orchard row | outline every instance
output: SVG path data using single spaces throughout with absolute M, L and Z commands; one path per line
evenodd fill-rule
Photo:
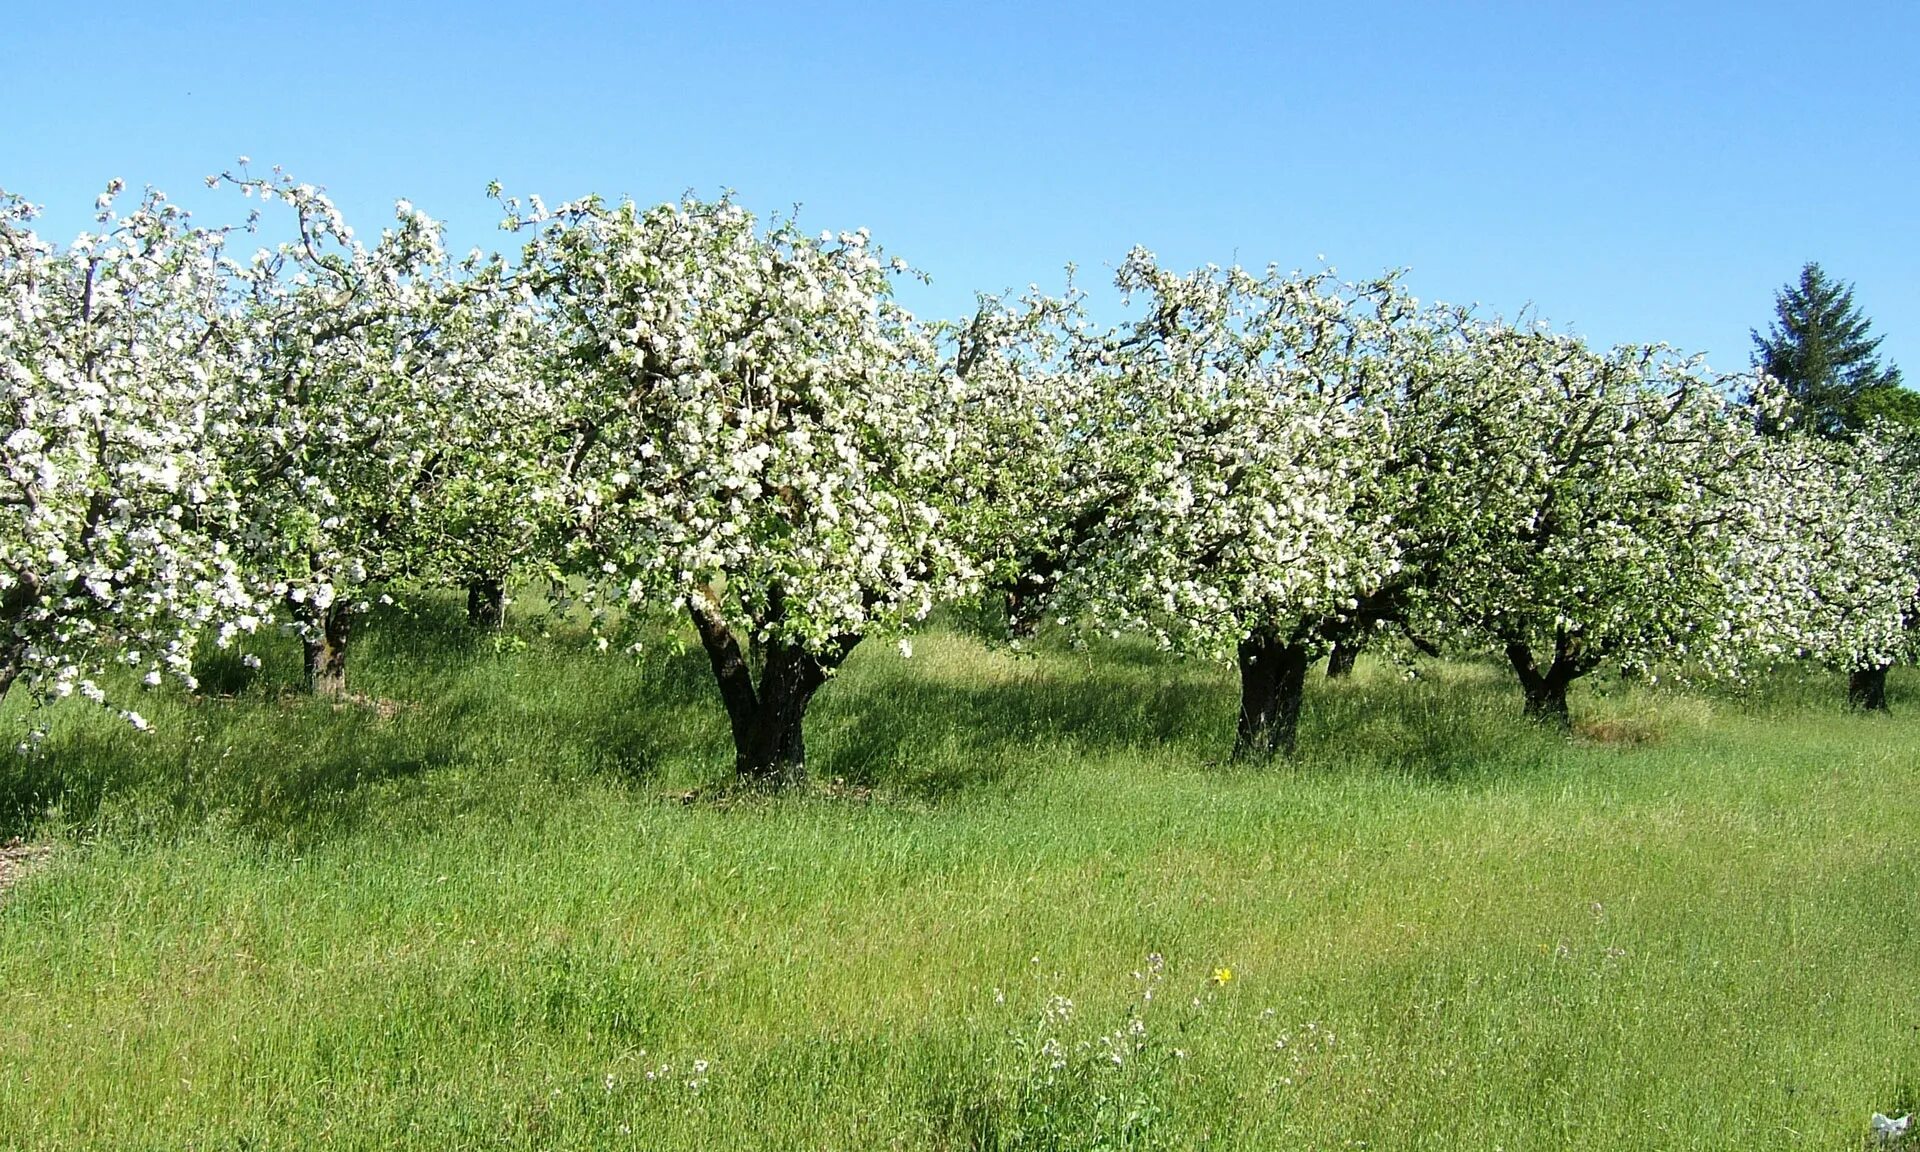
M 1913 444 L 1884 428 L 1843 441 L 1793 433 L 1767 380 L 1722 377 L 1660 345 L 1593 350 L 1577 337 L 1414 300 L 1394 275 L 1368 281 L 1210 266 L 1181 274 L 1136 248 L 1116 274 L 1131 322 L 1097 327 L 1076 290 L 982 299 L 967 320 L 925 323 L 896 305 L 890 285 L 908 270 L 862 231 L 806 235 L 791 219 L 764 224 L 727 199 L 638 207 L 590 198 L 554 207 L 495 196 L 521 249 L 510 257 L 447 254 L 436 223 L 404 201 L 379 236 L 362 240 L 318 188 L 241 169 L 209 182 L 263 203 L 242 227 L 202 228 L 156 192 L 122 209 L 117 184 L 99 202 L 98 226 L 61 245 L 37 237 L 27 203 L 0 196 L 0 381 L 6 411 L 0 481 L 0 692 L 22 680 L 37 697 L 106 696 L 95 680 L 110 663 L 192 683 L 194 645 L 277 623 L 301 635 L 314 691 L 344 692 L 354 618 L 390 586 L 465 584 L 476 616 L 498 615 L 509 583 L 545 578 L 608 632 L 654 613 L 686 614 L 709 656 L 745 778 L 783 779 L 802 770 L 807 703 L 862 639 L 903 636 L 939 602 L 990 596 L 1018 637 L 1046 618 L 1079 633 L 1140 632 L 1169 647 L 1237 662 L 1243 682 L 1239 753 L 1264 756 L 1291 744 L 1307 667 L 1331 650 L 1336 668 L 1363 645 L 1499 652 L 1513 665 L 1531 714 L 1564 720 L 1569 684 L 1601 666 L 1727 676 L 1786 659 L 1815 659 L 1850 671 L 1861 703 L 1878 704 L 1886 668 L 1909 653 L 1919 584 Z

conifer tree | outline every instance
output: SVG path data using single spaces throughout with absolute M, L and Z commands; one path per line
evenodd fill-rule
M 1829 278 L 1817 262 L 1805 264 L 1797 281 L 1776 293 L 1776 319 L 1765 335 L 1753 331 L 1755 366 L 1778 381 L 1791 401 L 1791 414 L 1799 426 L 1828 437 L 1846 436 L 1877 416 L 1920 427 L 1920 397 L 1902 388 L 1899 368 L 1881 363 L 1877 351 L 1882 337 L 1869 335 L 1871 324 L 1854 303 L 1852 286 Z

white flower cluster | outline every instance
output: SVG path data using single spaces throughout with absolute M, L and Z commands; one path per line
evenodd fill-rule
M 403 200 L 392 223 L 370 247 L 360 242 L 324 193 L 278 172 L 271 178 L 223 177 L 245 192 L 283 204 L 291 216 L 287 239 L 232 270 L 238 302 L 225 319 L 232 329 L 236 380 L 222 417 L 228 466 L 247 518 L 237 543 L 248 556 L 261 598 L 286 603 L 298 630 L 312 642 L 369 601 L 362 590 L 406 578 L 455 580 L 498 576 L 530 555 L 558 508 L 543 440 L 552 428 L 548 395 L 529 364 L 538 336 L 530 293 L 508 279 L 499 258 L 452 261 L 441 246 L 439 224 Z
M 959 488 L 978 506 L 957 514 L 989 585 L 1045 600 L 1056 617 L 1084 632 L 1142 631 L 1164 645 L 1225 657 L 1284 648 L 1309 653 L 1390 625 L 1412 638 L 1501 652 L 1513 662 L 1534 707 L 1563 708 L 1567 683 L 1605 664 L 1732 676 L 1756 661 L 1812 655 L 1845 667 L 1880 667 L 1908 653 L 1920 573 L 1920 528 L 1911 519 L 1920 454 L 1886 429 L 1846 444 L 1764 436 L 1767 388 L 1746 382 L 1758 405 L 1734 402 L 1738 384 L 1660 346 L 1625 346 L 1603 353 L 1545 327 L 1479 321 L 1460 309 L 1419 305 L 1392 278 L 1341 286 L 1330 275 L 1210 268 L 1179 276 L 1136 249 L 1121 266 L 1117 282 L 1145 316 L 1110 334 L 1088 332 L 1076 296 L 985 302 L 972 324 L 954 328 L 950 389 L 962 398 Z
M 934 386 L 933 348 L 917 324 L 890 299 L 890 267 L 863 231 L 812 238 L 785 222 L 763 232 L 750 214 L 730 202 L 687 202 L 643 210 L 588 200 L 515 220 L 537 233 L 526 250 L 523 276 L 538 287 L 547 334 L 545 380 L 566 445 L 559 483 L 575 517 L 564 566 L 591 577 L 604 603 L 695 606 L 753 644 L 792 644 L 818 652 L 919 619 L 971 577 L 972 566 L 949 529 L 942 501 L 953 458 L 948 397 Z
M 155 192 L 123 216 L 114 207 L 122 188 L 116 180 L 97 204 L 99 226 L 61 249 L 43 241 L 30 229 L 31 208 L 0 193 L 0 590 L 0 693 L 22 678 L 38 696 L 102 695 L 91 677 L 109 660 L 143 669 L 150 684 L 168 673 L 191 684 L 195 639 L 208 628 L 225 629 L 247 613 L 250 599 L 223 533 L 240 508 L 219 460 L 220 430 L 214 414 L 227 399 L 219 318 L 223 313 L 222 234 L 190 228 L 184 214 Z
M 805 700 L 862 636 L 906 633 L 940 601 L 991 589 L 1089 632 L 1139 631 L 1170 647 L 1245 661 L 1250 637 L 1302 657 L 1375 629 L 1503 652 L 1541 703 L 1602 663 L 1734 673 L 1753 662 L 1807 657 L 1867 670 L 1910 655 L 1920 599 L 1920 447 L 1884 427 L 1845 443 L 1768 435 L 1729 382 L 1660 346 L 1594 351 L 1574 337 L 1418 304 L 1394 276 L 1344 285 L 1329 272 L 1167 271 L 1139 248 L 1121 263 L 1116 282 L 1141 318 L 1109 332 L 1090 327 L 1077 291 L 985 299 L 967 323 L 923 325 L 892 300 L 892 277 L 911 271 L 860 231 L 806 235 L 789 219 L 765 225 L 727 198 L 658 205 L 502 201 L 525 244 L 518 261 L 445 252 L 437 223 L 404 200 L 379 236 L 363 243 L 321 189 L 243 166 L 216 179 L 269 206 L 247 224 L 279 238 L 244 261 L 227 255 L 230 231 L 197 229 L 157 192 L 121 216 L 116 182 L 99 201 L 99 226 L 60 248 L 33 233 L 31 206 L 0 194 L 0 692 L 23 676 L 41 696 L 97 696 L 105 663 L 190 681 L 195 638 L 231 639 L 284 611 L 316 660 L 343 661 L 348 618 L 398 582 L 494 581 L 517 569 L 573 580 L 597 611 L 690 610 L 708 648 L 742 746 L 795 757 Z

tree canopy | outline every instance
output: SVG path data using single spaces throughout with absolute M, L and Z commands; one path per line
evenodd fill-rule
M 1920 427 L 1920 396 L 1902 388 L 1899 367 L 1882 364 L 1877 350 L 1882 338 L 1870 335 L 1871 324 L 1855 304 L 1852 286 L 1830 278 L 1816 262 L 1803 266 L 1798 279 L 1776 294 L 1776 318 L 1765 335 L 1753 332 L 1755 366 L 1779 383 L 1789 399 L 1789 414 L 1796 423 L 1828 436 L 1845 436 L 1864 427 L 1876 417 Z
M 1238 666 L 1243 694 L 1235 753 L 1261 758 L 1291 747 L 1311 662 L 1378 637 L 1398 648 L 1504 655 L 1538 718 L 1567 723 L 1567 686 L 1602 667 L 1726 676 L 1785 659 L 1817 659 L 1849 673 L 1856 703 L 1883 706 L 1885 669 L 1910 655 L 1920 606 L 1920 434 L 1897 426 L 1920 402 L 1884 364 L 1849 288 L 1808 264 L 1741 384 L 1659 344 L 1596 350 L 1575 337 L 1413 299 L 1396 273 L 1347 284 L 1332 275 L 1209 265 L 1181 274 L 1136 247 L 1114 277 L 1131 321 L 1095 327 L 1070 276 L 1063 295 L 983 296 L 968 322 L 922 322 L 893 299 L 893 278 L 912 272 L 860 230 L 807 234 L 791 218 L 762 222 L 727 198 L 654 205 L 501 199 L 518 257 L 446 254 L 437 223 L 403 200 L 377 238 L 360 242 L 323 191 L 275 174 L 213 177 L 278 208 L 280 242 L 243 261 L 226 254 L 236 229 L 196 229 L 156 192 L 122 216 L 109 189 L 92 232 L 61 248 L 33 235 L 25 202 L 0 202 L 0 697 L 19 678 L 38 696 L 106 696 L 96 677 L 113 662 L 193 685 L 192 646 L 274 622 L 303 640 L 310 688 L 341 697 L 353 614 L 407 586 L 465 584 L 475 619 L 498 621 L 509 582 L 545 578 L 559 600 L 587 610 L 596 633 L 681 616 L 709 658 L 744 780 L 777 783 L 804 773 L 807 705 L 864 638 L 907 639 L 938 603 L 993 595 L 1018 637 L 1048 618 L 1077 639 L 1125 632 Z

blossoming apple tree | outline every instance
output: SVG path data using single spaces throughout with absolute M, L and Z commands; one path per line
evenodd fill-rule
M 242 296 L 235 319 L 238 378 L 226 419 L 232 438 L 227 455 L 247 518 L 241 539 L 264 598 L 285 603 L 302 640 L 309 687 L 324 696 L 345 694 L 348 644 L 355 615 L 367 609 L 372 589 L 406 578 L 460 577 L 491 538 L 461 527 L 477 507 L 514 508 L 500 500 L 501 477 L 515 475 L 529 457 L 501 438 L 527 395 L 524 349 L 533 325 L 533 309 L 507 284 L 499 261 L 448 259 L 437 223 L 405 201 L 398 202 L 393 223 L 371 245 L 362 243 L 324 192 L 277 172 L 272 177 L 226 176 L 245 194 L 287 206 L 289 237 L 236 269 Z M 518 511 L 502 520 L 521 540 Z
M 1810 658 L 1849 673 L 1848 701 L 1870 711 L 1886 709 L 1886 674 L 1892 665 L 1915 654 L 1914 625 L 1920 618 L 1920 449 L 1911 432 L 1881 424 L 1842 440 L 1800 433 L 1769 438 L 1746 483 L 1746 499 L 1755 512 L 1738 538 L 1743 635 L 1761 661 Z
M 1302 276 L 1206 268 L 1184 276 L 1161 269 L 1148 252 L 1136 248 L 1121 266 L 1116 282 L 1146 314 L 1111 340 L 1108 354 L 1120 375 L 1123 406 L 1140 415 L 1110 453 L 1129 468 L 1124 501 L 1101 521 L 1083 562 L 1063 578 L 1062 597 L 1086 627 L 1141 630 L 1163 645 L 1236 661 L 1243 686 L 1235 754 L 1259 757 L 1292 747 L 1307 667 L 1324 646 L 1321 626 L 1330 613 L 1391 573 L 1398 564 L 1391 536 L 1356 496 L 1386 428 L 1377 411 L 1358 401 L 1369 385 L 1372 312 L 1355 302 L 1380 286 L 1345 289 L 1325 273 Z
M 218 530 L 237 515 L 215 448 L 224 348 L 217 319 L 222 313 L 221 234 L 192 228 L 184 214 L 155 191 L 124 215 L 114 208 L 121 185 L 116 180 L 99 200 L 98 228 L 59 248 L 31 231 L 32 207 L 0 193 L 0 573 L 0 694 L 23 679 L 40 695 L 105 697 L 93 677 L 111 660 L 142 670 L 151 685 L 170 674 L 192 685 L 191 657 L 199 635 L 213 629 L 226 641 L 246 619 L 250 600 Z
M 1565 723 L 1569 684 L 1608 662 L 1636 668 L 1661 660 L 1709 673 L 1734 670 L 1742 660 L 1738 546 L 1748 509 L 1740 485 L 1759 448 L 1755 432 L 1729 401 L 1722 382 L 1659 346 L 1624 346 L 1601 355 L 1576 338 L 1545 330 L 1489 323 L 1475 333 L 1472 370 L 1460 375 L 1455 402 L 1468 432 L 1451 481 L 1473 495 L 1453 503 L 1457 513 L 1438 580 L 1439 610 L 1468 642 L 1502 651 L 1522 684 L 1527 715 Z
M 938 326 L 947 353 L 941 365 L 951 405 L 949 426 L 954 446 L 948 501 L 958 537 L 979 568 L 982 592 L 1003 602 L 1008 629 L 1016 647 L 1036 632 L 1064 575 L 1079 563 L 1104 520 L 1113 515 L 1131 491 L 1131 464 L 1122 457 L 1152 413 L 1126 402 L 1116 373 L 1102 354 L 1103 338 L 1089 329 L 1079 293 L 1070 282 L 1063 296 L 1049 296 L 1034 288 L 1018 298 L 981 296 L 975 314 L 964 323 Z
M 1356 569 L 1343 594 L 1323 602 L 1323 617 L 1314 629 L 1328 644 L 1328 677 L 1349 675 L 1359 650 L 1385 632 L 1401 647 L 1437 655 L 1432 639 L 1444 633 L 1433 621 L 1432 605 L 1440 564 L 1451 544 L 1456 508 L 1479 498 L 1456 474 L 1457 462 L 1473 451 L 1462 437 L 1463 417 L 1453 401 L 1458 374 L 1472 370 L 1464 311 L 1444 305 L 1421 306 L 1392 274 L 1360 286 L 1349 298 L 1341 355 L 1325 357 L 1317 375 L 1350 414 L 1365 414 L 1376 434 L 1355 446 L 1366 453 L 1365 466 L 1354 471 L 1348 517 L 1381 535 L 1393 564 Z
M 953 444 L 930 341 L 891 297 L 890 276 L 905 265 L 885 262 L 864 231 L 806 236 L 789 220 L 765 228 L 730 200 L 681 202 L 645 209 L 587 199 L 546 210 L 538 201 L 507 201 L 510 227 L 533 229 L 521 272 L 537 288 L 553 338 L 549 380 L 567 443 L 562 471 L 574 522 L 564 566 L 586 579 L 602 605 L 684 609 L 698 631 L 730 722 L 740 779 L 780 783 L 805 772 L 804 718 L 811 699 L 865 636 L 900 632 L 973 578 L 973 566 L 953 538 L 941 505 Z

